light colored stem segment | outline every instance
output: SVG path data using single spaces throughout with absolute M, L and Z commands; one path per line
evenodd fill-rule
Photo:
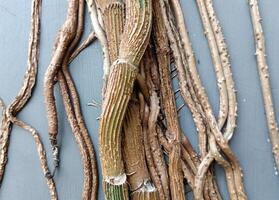
M 214 32 L 215 37 L 217 46 L 218 46 L 219 55 L 222 63 L 224 75 L 225 76 L 227 89 L 229 105 L 228 116 L 226 124 L 226 128 L 224 134 L 225 139 L 229 141 L 232 137 L 234 132 L 235 127 L 236 128 L 237 106 L 236 91 L 231 69 L 231 64 L 230 62 L 228 49 L 226 44 L 220 23 L 215 13 L 212 0 L 205 0 L 205 2 L 212 28 Z
M 242 174 L 241 169 L 237 160 L 227 143 L 228 139 L 224 138 L 220 130 L 223 127 L 222 118 L 219 118 L 218 121 L 214 118 L 211 107 L 210 106 L 207 98 L 204 94 L 204 98 L 201 99 L 208 122 L 213 135 L 214 135 L 216 141 L 220 147 L 231 163 L 231 167 L 233 171 L 233 176 L 235 184 L 234 185 L 236 191 L 232 190 L 229 192 L 232 194 L 236 192 L 238 199 L 245 199 L 247 198 L 245 194 L 242 179 Z M 211 56 L 215 57 L 220 60 L 218 49 L 218 43 L 216 40 L 213 30 L 212 25 L 209 19 L 207 8 L 205 4 L 204 0 L 197 0 L 197 3 L 203 23 L 208 39 L 209 44 L 212 52 L 216 52 Z M 201 168 L 206 166 L 205 165 L 199 167 L 199 171 L 203 169 Z M 219 157 L 214 156 L 215 160 L 218 161 Z M 229 190 L 234 186 L 229 186 Z M 198 194 L 196 194 L 196 199 Z
M 218 127 L 222 128 L 227 118 L 228 114 L 228 98 L 226 80 L 224 74 L 223 68 L 219 54 L 217 44 L 215 40 L 215 37 L 206 8 L 204 1 L 205 0 L 196 0 L 202 21 L 204 29 L 204 33 L 207 38 L 212 58 L 212 59 L 215 69 L 217 81 L 217 85 L 219 90 L 220 97 L 219 108 Z
M 98 20 L 98 14 L 95 2 L 94 0 L 86 0 L 86 1 L 90 15 L 91 21 L 93 27 L 97 37 L 101 44 L 103 52 L 104 61 L 103 65 L 104 75 L 104 81 L 106 81 L 109 74 L 111 62 L 109 57 L 108 44 L 106 34 L 102 28 Z
M 279 169 L 279 137 L 278 126 L 276 121 L 276 117 L 273 104 L 272 95 L 269 76 L 269 72 L 266 57 L 265 46 L 265 42 L 264 35 L 261 23 L 261 19 L 258 2 L 257 0 L 249 0 L 249 4 L 252 22 L 254 33 L 256 48 L 256 52 L 258 67 L 258 71 L 260 78 L 263 98 L 264 102 L 264 106 L 266 115 L 267 124 L 269 132 L 269 136 L 272 144 L 272 150 L 277 167 Z

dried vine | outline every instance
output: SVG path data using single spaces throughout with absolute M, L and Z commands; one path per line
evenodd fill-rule
M 53 200 L 58 199 L 55 184 L 52 178 L 47 162 L 45 150 L 43 144 L 37 131 L 32 127 L 28 125 L 24 122 L 20 120 L 16 117 L 18 113 L 22 110 L 31 97 L 33 89 L 35 85 L 37 78 L 38 64 L 39 48 L 40 26 L 41 0 L 32 0 L 31 23 L 31 29 L 28 50 L 28 58 L 27 69 L 24 77 L 23 84 L 18 94 L 13 102 L 8 106 L 6 108 L 4 104 L 1 99 L 1 107 L 3 107 L 2 115 L 2 119 L 0 133 L 1 136 L 0 141 L 0 182 L 2 183 L 4 176 L 5 169 L 8 159 L 8 153 L 9 141 L 12 129 L 12 125 L 14 124 L 31 133 L 31 134 L 34 139 L 37 149 L 42 169 L 48 185 L 50 193 L 50 198 Z
M 58 155 L 57 135 L 58 121 L 53 90 L 56 76 L 60 85 L 61 93 L 68 119 L 78 146 L 79 146 L 83 164 L 84 182 L 82 199 L 97 199 L 98 180 L 95 153 L 91 139 L 87 130 L 81 113 L 78 95 L 74 83 L 68 70 L 68 64 L 77 54 L 90 39 L 86 40 L 81 46 L 76 49 L 77 44 L 80 40 L 83 30 L 84 4 L 84 0 L 71 0 L 69 3 L 68 14 L 65 22 L 57 37 L 55 45 L 56 49 L 55 50 L 50 64 L 47 70 L 45 77 L 44 89 L 49 123 L 49 132 L 51 144 L 53 149 L 53 153 L 55 164 L 55 168 L 58 167 L 59 161 Z
M 272 144 L 272 150 L 277 168 L 279 167 L 279 136 L 278 127 L 275 114 L 271 90 L 269 72 L 266 58 L 265 45 L 265 40 L 263 30 L 261 23 L 262 20 L 260 15 L 258 1 L 256 0 L 249 0 L 249 4 L 251 17 L 254 33 L 255 42 L 256 48 L 256 52 L 255 54 L 257 58 L 258 69 L 258 73 L 259 73 L 262 91 L 263 101 L 264 99 L 264 105 L 266 116 L 267 124 L 269 132 L 269 136 Z

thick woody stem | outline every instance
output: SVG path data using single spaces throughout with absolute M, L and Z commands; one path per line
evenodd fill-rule
M 186 199 L 184 191 L 183 181 L 181 178 L 182 173 L 181 172 L 182 168 L 180 160 L 176 161 L 177 157 L 180 157 L 181 151 L 179 143 L 181 139 L 181 133 L 179 129 L 175 129 L 177 130 L 170 130 L 173 131 L 177 131 L 170 134 L 174 134 L 170 141 L 174 144 L 173 145 L 170 156 L 169 172 L 170 174 L 170 186 L 171 194 L 172 198 L 181 199 Z M 172 33 L 168 30 L 170 30 L 170 26 L 167 17 L 166 9 L 164 1 L 160 1 L 160 4 L 161 14 L 163 18 L 167 31 L 168 36 L 170 39 L 170 34 Z M 172 41 L 170 41 L 172 46 L 173 45 Z
M 107 88 L 107 94 L 103 103 L 103 111 L 100 124 L 100 138 L 101 152 L 100 150 L 102 167 L 105 181 L 113 183 L 113 179 L 118 176 L 124 176 L 124 169 L 122 157 L 121 152 L 121 136 L 120 134 L 123 120 L 129 100 L 133 90 L 133 83 L 136 77 L 137 73 L 137 67 L 127 63 L 118 63 L 111 67 L 111 71 Z M 114 183 L 117 184 L 123 184 L 121 183 Z M 124 178 L 125 183 L 126 178 Z
M 261 23 L 261 19 L 258 2 L 257 0 L 249 0 L 249 4 L 251 17 L 254 33 L 256 51 L 255 55 L 257 56 L 258 69 L 258 73 L 259 73 L 262 91 L 263 101 L 264 99 L 264 105 L 266 116 L 267 124 L 269 132 L 269 136 L 272 144 L 272 150 L 277 168 L 279 168 L 279 138 L 278 125 L 277 125 L 272 96 L 270 83 L 269 72 L 266 58 L 265 45 L 265 40 L 263 31 Z
M 184 69 L 184 65 L 188 63 L 183 62 L 182 58 L 184 57 L 181 52 L 180 50 L 182 46 L 179 41 L 181 41 L 180 40 L 174 26 L 168 21 L 170 20 L 165 20 L 165 25 L 167 29 L 168 36 L 170 40 L 171 44 L 171 48 L 173 52 L 174 56 L 174 60 L 176 64 L 179 76 L 180 90 L 189 108 L 192 113 L 199 132 L 199 135 L 204 136 L 205 136 L 205 132 L 206 130 L 203 124 L 203 119 L 198 110 L 196 106 L 197 100 L 197 99 L 193 100 L 192 97 L 197 97 L 193 96 L 194 92 L 193 88 L 190 95 L 189 90 L 189 88 L 193 87 L 189 83 L 191 82 L 189 76 L 185 75 Z M 186 151 L 182 149 L 182 154 L 185 159 L 186 163 L 189 164 L 194 173 L 196 173 L 196 167 L 192 160 L 191 156 L 188 155 Z M 208 188 L 207 184 L 204 189 L 205 191 L 205 195 L 206 199 L 209 199 Z M 205 139 L 200 139 L 200 143 L 202 143 L 201 148 L 205 149 L 206 146 Z M 205 154 L 204 150 L 203 149 L 202 153 Z M 213 194 L 218 194 L 218 192 L 214 192 L 215 193 Z M 198 166 L 198 164 L 196 161 L 196 165 Z M 195 153 L 191 155 L 196 155 Z M 213 190 L 214 191 L 216 190 L 212 188 Z M 186 169 L 185 167 L 182 169 Z M 160 34 L 162 31 L 161 29 Z
M 39 43 L 40 29 L 40 22 L 41 4 L 41 0 L 32 0 L 31 23 L 31 27 L 29 40 L 28 53 L 27 70 L 26 70 L 22 86 L 14 101 L 7 107 L 3 113 L 3 116 L 0 131 L 1 138 L 0 141 L 0 185 L 2 182 L 8 158 L 8 149 L 12 123 L 8 117 L 8 115 L 15 117 L 18 113 L 26 104 L 31 97 L 34 86 L 36 82 L 36 79 L 38 67 Z
M 147 183 L 144 188 L 145 188 L 144 190 L 146 191 L 142 192 L 138 192 L 131 194 L 131 200 L 158 200 L 161 198 L 159 198 L 157 190 L 154 190 L 154 186 L 150 185 L 149 184 L 151 183 Z M 146 192 L 147 191 L 149 192 Z
M 104 98 L 103 107 L 100 124 L 100 148 L 101 162 L 104 180 L 106 187 L 105 189 L 111 192 L 115 191 L 109 189 L 109 185 L 113 188 L 116 186 L 123 186 L 126 180 L 126 176 L 123 163 L 121 147 L 121 129 L 124 117 L 133 89 L 134 84 L 138 71 L 138 66 L 148 43 L 151 29 L 151 1 L 146 1 L 130 0 L 126 2 L 127 7 L 126 22 L 120 45 L 118 59 L 112 64 L 106 91 Z M 105 191 L 108 199 L 109 194 Z M 120 199 L 126 198 L 123 195 Z
M 145 160 L 145 155 L 143 145 L 143 137 L 139 109 L 139 105 L 136 101 L 136 99 L 131 99 L 125 116 L 125 120 L 123 124 L 124 139 L 123 140 L 124 157 L 126 172 L 128 176 L 128 181 L 132 192 L 136 191 L 141 188 L 144 183 L 150 180 L 149 174 Z

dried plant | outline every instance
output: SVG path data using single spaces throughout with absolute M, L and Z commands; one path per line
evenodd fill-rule
M 264 105 L 269 135 L 272 145 L 272 150 L 277 168 L 279 168 L 279 135 L 273 103 L 270 82 L 270 77 L 266 57 L 265 44 L 265 40 L 263 30 L 261 23 L 262 20 L 260 15 L 258 1 L 256 0 L 249 0 L 249 4 L 251 17 L 253 28 L 256 48 L 256 52 L 255 54 L 257 58 L 258 70 L 259 75 L 261 84 L 263 100 L 264 100 Z
M 31 134 L 34 139 L 37 149 L 42 169 L 48 185 L 51 199 L 56 200 L 57 196 L 55 184 L 48 166 L 46 158 L 46 153 L 38 132 L 34 128 L 22 121 L 17 118 L 17 114 L 22 110 L 31 97 L 33 89 L 35 85 L 37 78 L 38 64 L 39 48 L 40 26 L 41 0 L 32 0 L 31 23 L 31 29 L 28 50 L 28 55 L 27 70 L 26 70 L 22 86 L 19 92 L 12 103 L 6 107 L 0 98 L 0 107 L 3 107 L 2 114 L 2 119 L 0 133 L 0 182 L 2 183 L 4 176 L 5 169 L 8 159 L 8 150 L 10 137 L 13 125 L 17 125 Z
M 197 69 L 195 57 L 179 0 L 69 0 L 67 15 L 64 23 L 57 35 L 51 60 L 46 72 L 44 82 L 44 94 L 47 111 L 49 137 L 54 161 L 54 173 L 49 171 L 43 146 L 38 133 L 30 126 L 15 117 L 29 99 L 36 80 L 39 34 L 39 19 L 41 0 L 33 0 L 32 21 L 28 65 L 23 87 L 13 103 L 6 108 L 1 100 L 0 105 L 4 107 L 1 129 L 0 180 L 2 180 L 7 159 L 7 153 L 12 123 L 30 132 L 35 140 L 43 169 L 51 195 L 51 199 L 58 199 L 54 182 L 55 169 L 59 167 L 58 116 L 54 95 L 54 86 L 58 82 L 66 114 L 75 139 L 79 148 L 83 167 L 83 185 L 82 200 L 97 199 L 98 175 L 94 148 L 82 115 L 78 93 L 68 68 L 70 63 L 88 46 L 97 38 L 101 43 L 103 54 L 103 84 L 99 136 L 100 156 L 105 198 L 109 200 L 182 200 L 187 199 L 187 193 L 192 192 L 196 200 L 222 200 L 215 175 L 215 163 L 224 169 L 229 197 L 233 200 L 247 200 L 242 178 L 243 176 L 240 164 L 229 145 L 235 131 L 237 118 L 237 101 L 228 48 L 218 19 L 215 12 L 212 0 L 196 0 L 197 6 L 213 63 L 219 95 L 219 114 L 215 116 Z M 249 0 L 250 7 L 255 36 L 257 59 L 269 129 L 275 160 L 278 165 L 278 147 L 279 143 L 277 127 L 271 94 L 268 69 L 266 62 L 264 38 L 261 25 L 257 0 Z M 180 111 L 185 107 L 190 111 L 197 130 L 198 144 L 198 151 L 195 151 L 189 139 L 190 134 L 181 129 Z M 84 27 L 84 8 L 86 2 L 94 31 L 82 42 L 80 42 Z M 177 99 L 180 95 L 183 102 L 182 106 L 177 106 Z M 173 84 L 174 78 L 178 80 L 178 89 Z

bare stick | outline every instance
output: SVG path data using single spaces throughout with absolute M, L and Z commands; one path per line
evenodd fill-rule
M 219 90 L 220 98 L 219 114 L 218 121 L 218 125 L 221 129 L 222 128 L 227 118 L 228 114 L 228 99 L 227 92 L 226 79 L 225 79 L 221 60 L 219 55 L 218 48 L 218 47 L 215 41 L 215 37 L 210 22 L 206 8 L 204 4 L 204 0 L 196 0 L 198 8 L 199 8 L 200 14 L 202 21 L 204 29 L 204 33 L 207 37 L 212 59 L 215 69 L 217 81 L 217 85 Z
M 272 150 L 277 167 L 279 169 L 279 136 L 278 127 L 276 119 L 272 97 L 268 67 L 266 57 L 265 46 L 265 42 L 264 35 L 261 23 L 261 19 L 258 2 L 257 0 L 249 0 L 249 5 L 250 9 L 251 17 L 254 33 L 256 49 L 256 53 L 258 66 L 258 71 L 260 78 L 265 110 L 268 129 L 269 131 L 269 135 L 272 145 Z

